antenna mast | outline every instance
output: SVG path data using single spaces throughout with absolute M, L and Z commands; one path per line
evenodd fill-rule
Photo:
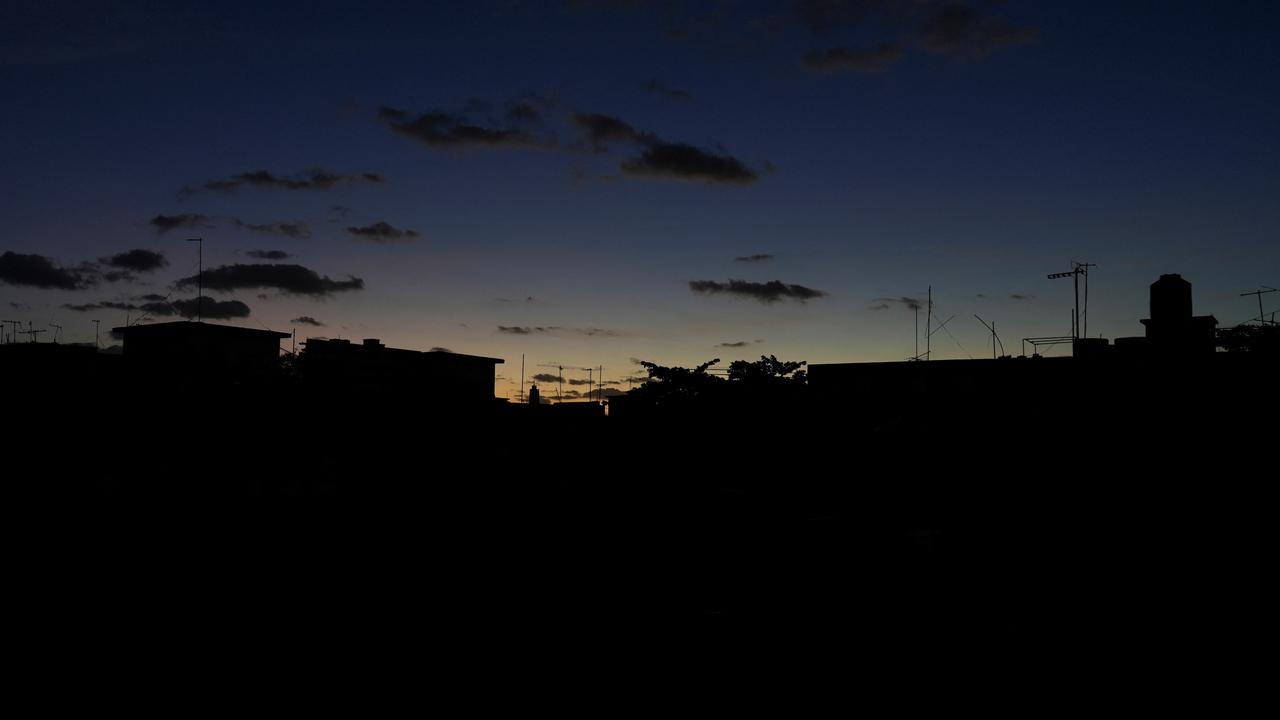
M 22 334 L 26 334 L 30 336 L 30 342 L 35 343 L 37 342 L 37 335 L 46 331 L 45 329 L 37 330 L 33 329 L 33 325 L 31 321 L 28 321 L 28 330 L 19 330 L 18 333 Z
M 16 343 L 16 335 L 18 334 L 18 330 L 20 326 L 20 321 L 8 320 L 2 320 L 0 323 L 7 323 L 12 325 L 12 329 L 7 341 L 10 344 Z
M 1258 319 L 1261 324 L 1266 324 L 1267 322 L 1262 303 L 1262 295 L 1277 291 L 1277 289 L 1263 286 L 1257 290 L 1251 292 L 1241 293 L 1241 297 L 1253 295 L 1257 296 L 1259 311 L 1259 317 Z
M 197 322 L 202 322 L 203 288 L 203 277 L 202 260 L 203 238 L 189 238 L 188 242 L 198 242 L 198 282 L 197 311 Z
M 994 321 L 989 324 L 981 318 L 975 314 L 974 317 L 991 331 L 992 335 L 992 339 L 993 359 L 999 359 L 996 350 L 998 342 L 1000 350 L 1003 353 L 1003 344 L 999 339 L 996 330 L 996 324 Z
M 1072 277 L 1075 291 L 1075 303 L 1072 318 L 1072 339 L 1077 341 L 1081 336 L 1080 290 L 1079 281 L 1082 274 L 1085 278 L 1085 299 L 1086 303 L 1084 313 L 1086 338 L 1087 336 L 1087 326 L 1088 268 L 1097 266 L 1092 263 L 1077 263 L 1072 261 L 1072 271 L 1048 274 L 1047 279 L 1056 279 Z
M 931 360 L 931 338 L 932 300 L 931 284 L 928 288 L 928 294 L 926 320 L 926 349 L 925 356 L 926 360 Z

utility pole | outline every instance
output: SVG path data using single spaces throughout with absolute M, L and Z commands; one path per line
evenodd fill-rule
M 522 352 L 521 365 L 521 374 L 520 397 L 520 402 L 525 404 L 525 392 L 524 388 L 525 382 L 525 354 Z
M 62 326 L 54 323 L 49 323 L 49 327 L 54 328 L 53 343 L 57 344 L 60 337 L 61 332 L 63 328 Z
M 1267 322 L 1262 303 L 1262 295 L 1273 292 L 1277 292 L 1277 289 L 1263 286 L 1257 290 L 1245 293 L 1241 293 L 1241 297 L 1252 295 L 1257 296 L 1259 311 L 1259 320 L 1260 324 L 1266 324 Z
M 202 322 L 203 288 L 202 282 L 203 278 L 202 261 L 203 238 L 189 238 L 188 242 L 198 242 L 198 286 L 197 309 L 197 322 Z
M 91 321 L 95 324 L 95 349 L 100 349 L 99 338 L 100 324 L 100 320 L 95 319 Z

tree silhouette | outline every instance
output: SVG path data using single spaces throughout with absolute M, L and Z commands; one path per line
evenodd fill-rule
M 750 362 L 742 360 L 731 362 L 727 378 L 732 382 L 741 382 L 744 386 L 761 387 L 798 386 L 806 384 L 807 372 L 800 369 L 808 363 L 804 361 L 780 361 L 773 355 L 761 356 L 760 361 Z
M 631 391 L 631 395 L 658 405 L 679 405 L 684 406 L 707 399 L 726 382 L 722 379 L 707 373 L 707 369 L 721 361 L 717 358 L 692 368 L 659 366 L 655 363 L 643 361 L 639 364 L 649 373 L 649 381 Z
M 1249 352 L 1275 354 L 1280 351 L 1280 325 L 1272 324 L 1251 324 L 1219 329 L 1216 335 L 1216 346 L 1224 351 L 1232 353 Z

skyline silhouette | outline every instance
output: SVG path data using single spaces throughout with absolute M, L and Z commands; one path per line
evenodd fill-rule
M 1280 277 L 1280 4 L 1038 3 L 994 0 L 467 0 L 421 3 L 8 0 L 0 8 L 0 278 L 1 474 L 13 496 L 16 617 L 42 637 L 35 672 L 60 682 L 64 656 L 109 626 L 131 637 L 103 648 L 135 647 L 191 676 L 184 656 L 134 641 L 147 629 L 227 667 L 190 630 L 241 630 L 253 651 L 294 623 L 315 643 L 376 636 L 397 652 L 341 653 L 335 668 L 419 648 L 500 689 L 466 660 L 519 646 L 548 666 L 563 630 L 655 621 L 664 628 L 741 629 L 751 644 L 773 627 L 845 654 L 894 649 L 919 664 L 964 665 L 985 650 L 1042 673 L 1040 657 L 1084 651 L 1078 671 L 1124 662 L 1123 683 L 1158 662 L 1192 668 L 1250 655 L 1272 623 L 1269 490 L 1280 388 L 1275 381 Z M 556 642 L 521 643 L 530 628 L 556 634 Z
M 1129 6 L 1084 12 L 1032 3 L 932 2 L 740 3 L 706 15 L 681 2 L 516 4 L 497 2 L 315 7 L 210 8 L 188 1 L 163 14 L 125 0 L 117 13 L 85 3 L 10 4 L 0 89 L 17 107 L 0 138 L 9 171 L 0 180 L 0 310 L 66 342 L 92 342 L 93 319 L 114 327 L 148 312 L 156 320 L 195 316 L 317 338 L 381 338 L 388 346 L 417 350 L 445 347 L 515 363 L 520 355 L 628 376 L 635 356 L 669 365 L 697 365 L 711 352 L 732 361 L 767 354 L 813 362 L 894 361 L 914 354 L 913 310 L 932 286 L 939 324 L 956 315 L 931 348 L 935 358 L 982 357 L 990 335 L 975 314 L 1013 338 L 1070 335 L 1071 288 L 1045 275 L 1092 262 L 1090 335 L 1122 336 L 1147 302 L 1142 286 L 1161 273 L 1183 272 L 1196 281 L 1199 307 L 1227 328 L 1256 315 L 1241 293 L 1277 284 L 1277 106 L 1276 50 L 1268 34 L 1277 10 L 1256 4 L 1222 14 L 1180 3 L 1156 13 Z M 207 301 L 198 300 L 195 236 L 203 239 Z M 505 373 L 498 394 L 518 396 L 518 382 Z

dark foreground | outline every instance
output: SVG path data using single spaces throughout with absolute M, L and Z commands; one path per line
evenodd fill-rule
M 320 401 L 224 389 L 120 398 L 110 413 L 81 413 L 51 401 L 30 404 L 17 446 L 31 449 L 5 465 L 24 598 L 74 627 L 113 625 L 235 627 L 297 623 L 324 633 L 390 633 L 409 642 L 504 643 L 523 632 L 658 624 L 697 633 L 785 632 L 836 645 L 1037 653 L 1089 649 L 1098 659 L 1132 652 L 1164 660 L 1224 652 L 1246 638 L 1272 638 L 1275 390 L 1176 397 L 1153 390 L 1075 410 L 1058 408 L 1023 417 L 943 397 L 927 412 L 798 402 L 727 414 L 563 419 L 512 412 L 438 415 L 387 397 Z

